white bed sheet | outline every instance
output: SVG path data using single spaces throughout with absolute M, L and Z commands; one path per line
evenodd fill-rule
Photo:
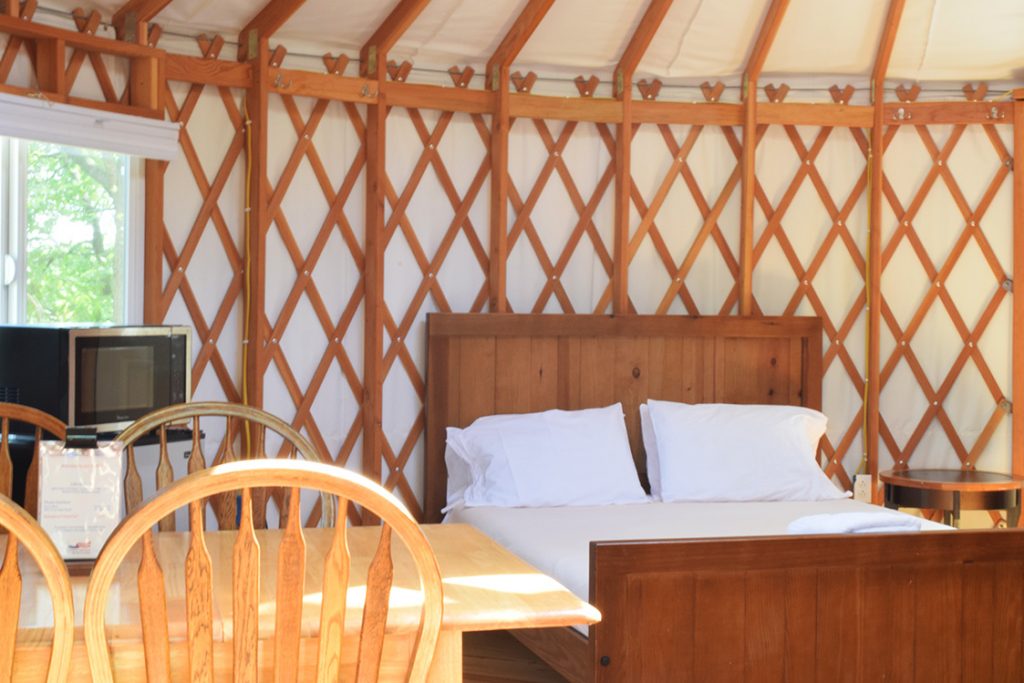
M 631 505 L 530 508 L 477 507 L 456 509 L 447 514 L 445 522 L 469 524 L 476 527 L 541 571 L 553 577 L 583 600 L 589 600 L 589 543 L 594 540 L 665 539 L 786 535 L 787 525 L 797 518 L 812 514 L 881 511 L 881 508 L 849 499 L 810 502 L 668 503 L 657 502 Z M 922 519 L 922 530 L 951 530 L 946 526 Z M 586 635 L 586 626 L 575 628 Z

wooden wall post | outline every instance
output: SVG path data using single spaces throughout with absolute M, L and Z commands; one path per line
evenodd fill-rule
M 145 204 L 144 227 L 143 296 L 143 324 L 159 324 L 163 322 L 160 301 L 163 290 L 164 237 L 165 233 L 164 214 L 164 187 L 167 162 L 148 159 L 144 162 Z M 131 61 L 131 80 L 129 95 L 132 104 L 146 107 L 163 114 L 162 96 L 165 85 L 163 61 L 137 58 Z M 143 45 L 148 45 L 148 24 L 171 0 L 130 0 L 113 15 L 112 22 L 118 39 Z
M 873 69 L 872 88 L 873 122 L 869 155 L 869 214 L 866 286 L 868 294 L 867 310 L 868 338 L 866 350 L 867 386 L 864 409 L 866 413 L 865 453 L 868 473 L 871 477 L 872 500 L 880 503 L 880 494 L 878 490 L 880 365 L 881 290 L 881 244 L 884 173 L 884 144 L 885 122 L 884 80 L 904 5 L 904 0 L 891 0 Z
M 1017 175 L 1024 166 L 1024 92 L 1017 90 L 1013 104 L 1013 232 L 1012 347 L 1012 473 L 1017 476 L 1024 476 L 1024 294 L 1017 291 L 1017 287 L 1024 287 L 1024 183 Z
M 163 284 L 164 199 L 164 187 L 167 162 L 148 159 L 144 162 L 145 201 L 144 233 L 143 324 L 159 324 L 163 322 L 160 310 L 160 300 Z
M 614 226 L 612 273 L 612 313 L 618 315 L 629 314 L 628 272 L 629 266 L 628 252 L 632 179 L 631 170 L 631 150 L 634 124 L 633 119 L 632 84 L 634 72 L 672 4 L 672 0 L 651 0 L 643 17 L 621 57 L 614 74 L 613 94 L 622 104 L 621 120 L 616 124 Z
M 788 0 L 773 0 L 768 10 L 748 60 L 742 81 L 743 85 L 744 118 L 741 166 L 741 221 L 740 252 L 739 315 L 751 315 L 753 311 L 753 236 L 756 146 L 757 142 L 757 94 L 758 80 L 769 50 L 788 6 Z
M 386 121 L 388 106 L 382 85 L 387 79 L 387 53 L 427 4 L 428 0 L 401 0 L 362 48 L 360 54 L 360 71 L 362 76 L 375 82 L 376 99 L 367 106 L 366 138 L 365 223 L 364 308 L 363 437 L 362 474 L 375 481 L 382 482 L 381 467 L 383 448 L 382 424 L 384 369 L 384 278 L 386 175 Z M 376 518 L 364 511 L 363 523 L 376 523 Z
M 490 196 L 489 307 L 491 312 L 508 312 L 506 279 L 508 226 L 508 144 L 510 128 L 509 103 L 510 66 L 552 5 L 554 0 L 530 0 L 489 60 L 485 75 L 487 88 L 494 93 L 490 145 L 491 177 Z
M 490 146 L 491 174 L 490 199 L 490 239 L 488 264 L 489 310 L 496 313 L 508 312 L 506 275 L 507 265 L 508 221 L 508 145 L 510 128 L 509 105 L 509 66 L 498 67 L 490 86 L 494 91 L 494 107 L 492 115 Z
M 145 203 L 144 229 L 143 294 L 143 323 L 148 324 L 159 324 L 163 322 L 160 304 L 163 286 L 163 255 L 165 227 L 164 220 L 164 182 L 168 162 L 148 159 L 144 163 Z M 162 95 L 164 84 L 161 64 L 157 60 L 137 59 L 131 63 L 132 79 L 129 95 L 132 104 L 163 113 Z M 144 41 L 148 35 L 136 34 Z
M 245 357 L 243 403 L 258 407 L 263 406 L 263 377 L 268 344 L 277 340 L 268 340 L 265 332 L 266 237 L 269 226 L 269 185 L 267 174 L 269 91 L 270 84 L 268 40 L 259 39 L 255 51 L 248 52 L 254 82 L 245 95 L 245 123 L 248 127 L 248 139 L 246 147 L 249 203 L 247 207 L 248 237 L 245 246 L 245 304 L 247 311 L 243 355 Z
M 245 404 L 259 407 L 263 406 L 263 378 L 271 351 L 266 347 L 280 343 L 277 338 L 268 338 L 265 322 L 266 260 L 266 240 L 270 222 L 269 206 L 271 190 L 267 172 L 269 100 L 271 84 L 269 39 L 302 4 L 305 0 L 271 0 L 240 33 L 238 59 L 252 65 L 253 85 L 246 92 L 245 111 L 248 134 L 246 147 L 248 186 L 247 227 L 245 282 L 245 305 L 247 311 L 243 344 L 244 372 L 242 397 Z

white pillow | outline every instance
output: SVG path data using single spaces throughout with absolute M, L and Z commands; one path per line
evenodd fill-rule
M 448 428 L 447 442 L 444 456 L 447 473 L 447 504 L 441 511 L 443 515 L 451 510 L 462 507 L 465 490 L 472 482 L 473 477 L 470 464 L 456 453 L 452 446 L 453 432 L 456 432 L 454 439 L 461 430 Z
M 651 497 L 655 500 L 661 500 L 661 479 L 657 443 L 647 404 L 641 404 L 639 407 L 642 441 L 645 451 L 647 471 Z
M 466 506 L 530 507 L 615 504 L 646 502 L 648 498 L 641 487 L 630 449 L 621 404 L 604 408 L 573 411 L 552 410 L 538 413 L 481 417 L 464 430 L 448 429 L 448 443 L 453 457 L 460 459 L 468 466 L 472 480 L 462 491 L 462 503 Z M 450 491 L 458 488 L 458 482 L 450 483 Z
M 816 410 L 792 406 L 717 404 L 689 404 L 650 400 L 647 404 L 659 461 L 661 498 L 665 501 L 751 501 L 774 500 L 808 501 L 838 499 L 849 496 L 833 484 L 818 465 L 816 457 L 819 441 L 825 431 L 828 418 Z

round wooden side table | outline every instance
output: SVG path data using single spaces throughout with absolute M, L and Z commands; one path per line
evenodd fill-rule
M 907 507 L 942 510 L 944 523 L 958 527 L 961 510 L 1006 510 L 1008 527 L 1016 527 L 1021 513 L 1021 494 L 1024 478 L 1003 474 L 983 471 L 950 469 L 907 469 L 903 470 L 889 470 L 879 473 L 879 479 L 884 483 L 884 503 L 887 508 Z

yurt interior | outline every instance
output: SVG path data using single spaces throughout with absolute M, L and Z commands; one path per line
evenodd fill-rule
M 1014 291 L 1024 270 L 1024 39 L 1024 2 L 1007 0 L 0 0 L 0 540 L 0 677 L 20 681 L 466 681 L 480 683 L 619 681 L 1024 681 L 1024 360 L 1024 301 Z

